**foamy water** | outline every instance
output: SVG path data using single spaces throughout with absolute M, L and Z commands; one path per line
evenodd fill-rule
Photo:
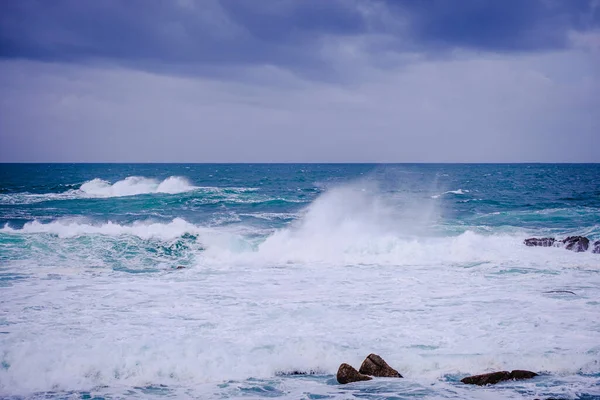
M 90 213 L 6 224 L 0 231 L 0 287 L 2 311 L 0 318 L 0 394 L 63 398 L 68 396 L 214 398 L 344 398 L 523 399 L 555 397 L 592 399 L 600 395 L 599 336 L 600 254 L 576 253 L 560 248 L 529 248 L 522 241 L 533 233 L 566 235 L 572 228 L 559 232 L 552 226 L 534 228 L 526 224 L 505 226 L 506 215 L 489 213 L 449 221 L 449 206 L 427 192 L 389 191 L 363 180 L 333 185 L 304 204 L 302 197 L 290 197 L 282 190 L 264 193 L 255 184 L 228 194 L 255 196 L 228 203 L 228 217 L 215 224 L 213 215 L 223 213 L 223 206 L 203 202 L 201 197 L 187 199 L 183 207 L 212 207 L 205 217 L 193 219 L 197 209 L 173 218 L 133 217 L 128 220 L 95 217 Z M 333 377 L 342 361 L 357 367 L 371 351 L 381 355 L 406 378 L 399 380 L 385 379 L 340 386 Z M 470 387 L 458 381 L 467 374 L 526 368 L 542 374 L 531 381 L 507 382 L 491 388 Z M 571 218 L 559 207 L 546 214 L 527 214 L 528 218 Z M 600 233 L 594 223 L 580 228 L 593 238 Z M 579 220 L 596 221 L 599 215 L 589 208 Z M 308 376 L 286 376 L 291 371 L 314 372 Z M 518 214 L 509 214 L 512 221 L 522 221 Z M 89 201 L 111 201 L 109 196 Z

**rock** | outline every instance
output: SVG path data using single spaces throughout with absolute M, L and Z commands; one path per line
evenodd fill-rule
M 495 372 L 491 373 L 472 376 L 463 378 L 460 382 L 467 384 L 472 384 L 481 386 L 491 384 L 495 384 L 502 381 L 511 380 L 510 372 L 506 371 Z
M 554 245 L 555 243 L 555 238 L 551 238 L 550 237 L 546 238 L 531 238 L 525 239 L 524 244 L 531 247 L 550 247 Z
M 396 370 L 391 367 L 378 355 L 374 354 L 370 354 L 363 362 L 359 370 L 360 374 L 369 375 L 377 377 L 393 377 L 402 378 L 402 375 Z
M 324 373 L 320 370 L 316 370 L 310 369 L 308 370 L 293 370 L 279 371 L 275 373 L 275 375 L 280 376 L 301 376 L 320 375 Z
M 544 292 L 543 293 L 547 294 L 558 293 L 562 293 L 576 295 L 576 293 L 571 291 L 565 290 L 553 290 Z
M 356 369 L 349 365 L 350 364 L 342 363 L 339 368 L 336 376 L 337 380 L 340 384 L 345 384 L 353 382 L 371 380 L 372 377 L 359 373 Z
M 176 267 L 177 270 L 184 269 L 185 269 L 185 267 L 180 265 Z
M 592 252 L 596 254 L 600 254 L 600 240 L 597 241 L 593 243 L 593 247 Z
M 538 376 L 538 374 L 534 372 L 525 370 L 512 370 L 510 374 L 511 379 L 515 380 L 519 380 L 530 379 L 536 376 Z
M 538 375 L 534 372 L 523 370 L 513 370 L 512 372 L 504 371 L 495 372 L 491 373 L 472 376 L 468 377 L 462 379 L 461 382 L 467 384 L 472 384 L 481 386 L 495 384 L 503 381 L 512 380 L 519 380 L 530 379 Z
M 577 236 L 571 236 L 561 241 L 567 250 L 571 250 L 577 252 L 584 252 L 588 250 L 589 244 L 589 240 L 587 237 Z

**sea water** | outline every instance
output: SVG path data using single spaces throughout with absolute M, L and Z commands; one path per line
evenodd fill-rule
M 245 399 L 260 398 L 321 399 L 531 399 L 536 398 L 599 399 L 600 393 L 600 254 L 524 246 L 526 237 L 585 235 L 593 241 L 600 239 L 600 165 L 360 165 L 58 164 L 0 164 L 0 396 L 11 398 L 153 398 Z M 334 376 L 343 361 L 357 367 L 372 352 L 380 355 L 405 377 L 339 385 Z M 477 387 L 459 383 L 466 375 L 525 368 L 541 374 L 532 380 Z

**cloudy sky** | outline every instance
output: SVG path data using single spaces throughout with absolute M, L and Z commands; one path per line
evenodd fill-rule
M 0 161 L 131 162 L 600 162 L 600 0 L 150 0 L 0 0 Z

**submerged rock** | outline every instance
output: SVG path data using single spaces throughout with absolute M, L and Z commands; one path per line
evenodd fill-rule
M 596 254 L 600 254 L 600 240 L 594 242 L 592 252 Z
M 319 375 L 324 373 L 324 372 L 320 370 L 316 370 L 311 369 L 307 370 L 293 370 L 279 371 L 275 373 L 275 375 L 280 376 L 304 376 Z
M 510 376 L 511 374 L 511 379 L 516 380 L 521 380 L 530 379 L 536 376 L 538 376 L 538 374 L 534 372 L 525 370 L 512 370 Z
M 177 270 L 184 269 L 185 269 L 185 266 L 180 265 L 176 267 Z
M 481 386 L 491 384 L 495 384 L 502 381 L 510 380 L 510 372 L 506 371 L 500 371 L 496 372 L 478 375 L 466 377 L 461 380 L 462 383 L 469 384 L 479 385 Z
M 472 384 L 481 386 L 495 384 L 503 381 L 512 380 L 519 380 L 530 379 L 538 375 L 535 372 L 523 370 L 513 370 L 512 372 L 502 371 L 478 375 L 463 378 L 460 382 L 467 384 Z
M 361 374 L 369 375 L 377 377 L 393 377 L 402 378 L 402 375 L 396 370 L 390 366 L 378 355 L 374 354 L 370 354 L 363 362 L 359 370 Z
M 359 373 L 356 369 L 349 365 L 350 364 L 342 363 L 339 368 L 336 376 L 337 380 L 340 384 L 345 384 L 353 382 L 371 380 L 372 377 Z
M 587 237 L 579 236 L 571 236 L 561 241 L 567 250 L 571 250 L 577 252 L 584 252 L 588 250 L 589 244 L 589 240 Z
M 576 293 L 571 291 L 565 290 L 553 290 L 549 291 L 546 291 L 542 293 L 549 294 L 558 293 L 562 293 L 576 295 Z
M 553 238 L 547 237 L 549 238 L 529 238 L 524 241 L 525 245 L 532 247 L 550 247 L 554 245 L 556 240 Z

